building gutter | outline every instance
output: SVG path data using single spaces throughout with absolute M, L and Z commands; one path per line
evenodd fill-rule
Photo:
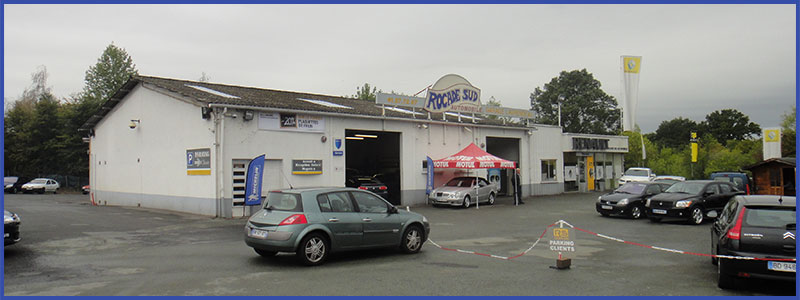
M 264 111 L 284 113 L 305 114 L 318 115 L 336 117 L 348 117 L 378 120 L 389 120 L 403 122 L 446 125 L 478 127 L 483 128 L 488 128 L 526 131 L 530 130 L 537 131 L 536 127 L 514 127 L 495 125 L 490 125 L 470 123 L 460 123 L 437 120 L 425 119 L 410 119 L 394 117 L 376 116 L 349 114 L 345 114 L 329 112 L 310 111 L 291 109 L 273 108 L 254 106 L 227 104 L 209 103 L 208 107 L 213 108 L 236 109 L 249 110 Z

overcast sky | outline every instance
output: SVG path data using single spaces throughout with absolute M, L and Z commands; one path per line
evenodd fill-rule
M 30 76 L 40 66 L 46 66 L 52 91 L 60 98 L 82 91 L 85 72 L 111 43 L 126 49 L 142 75 L 198 80 L 205 71 L 211 82 L 342 96 L 352 95 L 366 82 L 386 92 L 417 93 L 447 73 L 460 74 L 481 90 L 483 102 L 494 96 L 503 106 L 528 109 L 530 93 L 562 72 L 586 68 L 601 83 L 604 91 L 621 101 L 620 55 L 642 56 L 637 122 L 644 132 L 653 132 L 662 121 L 683 117 L 701 122 L 709 112 L 727 108 L 738 109 L 763 127 L 779 126 L 780 116 L 796 102 L 796 17 L 794 5 L 4 5 L 4 97 L 8 102 L 17 99 L 31 82 Z

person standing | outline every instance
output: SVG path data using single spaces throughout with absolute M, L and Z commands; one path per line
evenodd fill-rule
M 521 182 L 520 169 L 516 167 L 514 177 L 513 176 L 514 191 L 515 205 L 524 204 L 526 204 L 522 201 L 521 186 Z

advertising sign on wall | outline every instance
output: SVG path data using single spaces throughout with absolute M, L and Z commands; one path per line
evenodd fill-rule
M 210 170 L 211 163 L 210 148 L 202 148 L 200 149 L 190 149 L 186 150 L 187 168 L 187 175 L 211 175 L 211 168 Z
M 311 175 L 322 174 L 322 160 L 292 160 L 292 174 L 301 175 Z
M 424 108 L 431 112 L 445 112 L 449 111 L 456 112 L 477 113 L 481 113 L 480 90 L 473 86 L 464 78 L 455 74 L 448 74 L 441 78 L 428 90 Z
M 323 116 L 285 113 L 277 113 L 264 112 L 260 113 L 259 112 L 258 125 L 259 130 L 274 130 L 289 131 L 312 132 L 324 132 L 325 128 L 325 122 Z

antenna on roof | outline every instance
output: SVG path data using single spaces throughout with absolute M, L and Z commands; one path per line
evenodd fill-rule
M 280 168 L 281 175 L 282 175 L 284 179 L 287 183 L 289 185 L 290 189 L 293 189 L 293 187 L 291 183 L 289 181 L 287 176 L 285 176 L 285 175 L 282 168 Z

